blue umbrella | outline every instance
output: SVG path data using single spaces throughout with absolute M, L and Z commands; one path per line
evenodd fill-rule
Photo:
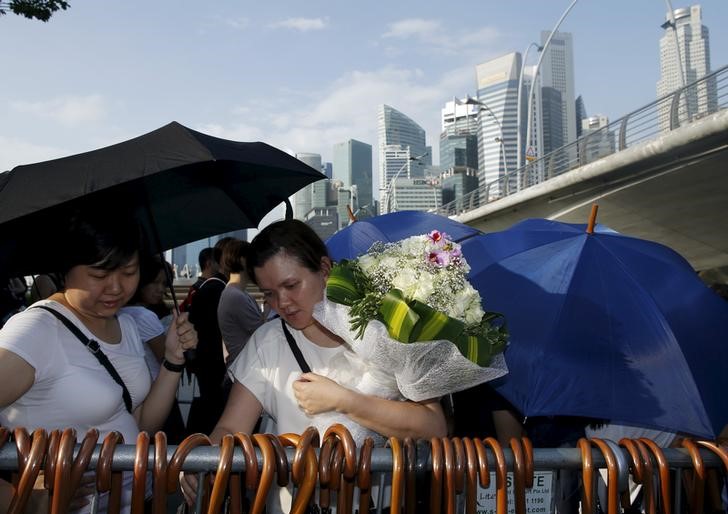
M 680 255 L 663 245 L 622 235 L 599 225 L 593 233 L 586 232 L 586 226 L 531 218 L 506 230 L 470 239 L 466 256 L 471 267 L 471 282 L 488 301 L 488 309 L 505 314 L 511 342 L 505 353 L 510 373 L 493 385 L 525 415 L 569 415 L 605 418 L 617 423 L 682 432 L 703 437 L 714 437 L 728 422 L 728 347 L 728 304 L 702 283 L 692 268 Z
M 326 241 L 330 256 L 337 261 L 343 259 L 352 259 L 368 251 L 374 242 L 394 242 L 415 235 L 428 233 L 435 230 L 447 233 L 453 241 L 462 241 L 468 238 L 481 234 L 479 230 L 451 219 L 434 214 L 420 211 L 399 211 L 357 221 L 330 237 Z

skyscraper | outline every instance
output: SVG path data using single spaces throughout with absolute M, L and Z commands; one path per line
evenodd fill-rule
M 556 143 L 561 139 L 561 144 L 553 147 L 549 151 L 572 142 L 577 138 L 574 72 L 572 34 L 564 32 L 555 32 L 544 56 L 539 73 L 541 77 L 541 86 L 545 89 L 551 88 L 560 94 L 561 112 L 560 124 L 554 117 L 550 126 L 544 122 L 544 145 L 547 140 Z M 544 112 L 546 112 L 546 101 L 548 95 L 549 101 L 556 101 L 556 93 L 550 92 L 544 95 Z M 541 31 L 541 45 L 544 45 L 550 34 L 550 31 Z M 560 128 L 561 137 L 557 137 Z M 548 150 L 544 149 L 544 153 Z
M 294 217 L 302 221 L 313 206 L 313 184 L 309 184 L 294 194 Z M 316 153 L 296 153 L 295 157 L 306 164 L 319 171 L 322 169 L 322 162 L 321 155 Z
M 335 144 L 333 150 L 333 178 L 340 180 L 345 188 L 356 186 L 359 207 L 373 206 L 373 190 L 372 145 L 352 139 L 343 142 Z
M 499 180 L 509 171 L 516 169 L 517 159 L 517 128 L 518 82 L 522 61 L 520 53 L 511 53 L 476 66 L 477 90 L 477 98 L 486 108 L 479 110 L 478 149 L 479 181 L 481 187 L 491 183 L 490 196 L 504 196 L 507 184 Z M 514 178 L 512 187 L 516 187 Z
M 666 16 L 667 21 L 661 26 L 666 30 L 660 41 L 660 78 L 657 83 L 657 97 L 660 98 L 674 91 L 683 85 L 687 85 L 710 73 L 709 29 L 702 24 L 701 6 L 695 5 L 688 8 L 675 9 L 673 13 L 677 42 L 676 46 L 669 12 Z M 717 86 L 713 80 L 687 90 L 679 106 L 679 120 L 686 120 L 715 111 L 717 107 Z M 660 110 L 660 125 L 663 130 L 670 129 L 669 102 L 664 102 Z M 681 71 L 685 80 L 680 80 Z
M 444 171 L 457 166 L 464 166 L 477 171 L 478 167 L 478 159 L 477 138 L 479 106 L 459 102 L 455 100 L 446 103 L 442 111 L 442 131 L 440 135 L 440 166 Z
M 384 212 L 389 212 L 387 199 L 390 183 L 395 176 L 406 178 L 418 178 L 424 176 L 425 162 L 411 159 L 426 154 L 425 130 L 410 118 L 399 111 L 387 105 L 381 105 L 378 110 L 378 142 L 380 195 L 382 199 Z

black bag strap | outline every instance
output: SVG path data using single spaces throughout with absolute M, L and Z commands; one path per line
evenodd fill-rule
M 123 380 L 116 370 L 111 362 L 101 349 L 99 343 L 93 339 L 89 339 L 81 330 L 66 317 L 62 314 L 54 309 L 44 305 L 35 306 L 51 313 L 71 331 L 108 372 L 114 380 L 122 389 L 123 401 L 128 412 L 132 414 L 132 403 L 130 394 Z
M 310 373 L 311 369 L 302 354 L 295 340 L 288 329 L 285 322 L 281 317 L 281 325 L 289 346 L 301 369 L 305 373 Z

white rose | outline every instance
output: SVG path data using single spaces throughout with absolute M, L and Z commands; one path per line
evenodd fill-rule
M 479 299 L 475 300 L 465 312 L 465 320 L 466 324 L 470 325 L 479 323 L 483 316 L 484 312 L 480 304 Z
M 420 301 L 427 304 L 429 297 L 433 294 L 434 290 L 434 285 L 432 281 L 427 277 L 422 277 L 416 282 L 413 294 L 412 293 L 412 298 Z
M 415 271 L 410 268 L 404 268 L 399 270 L 392 280 L 392 286 L 395 288 L 400 289 L 407 298 L 412 298 L 417 288 L 418 277 Z
M 369 254 L 364 254 L 358 258 L 358 263 L 360 268 L 365 274 L 369 274 L 372 269 L 376 267 L 378 263 L 378 259 Z

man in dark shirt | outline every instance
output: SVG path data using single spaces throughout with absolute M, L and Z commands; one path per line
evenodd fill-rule
M 187 362 L 187 369 L 196 375 L 200 395 L 193 400 L 188 419 L 187 426 L 188 433 L 210 433 L 222 414 L 227 398 L 227 392 L 223 385 L 226 370 L 222 348 L 222 338 L 218 323 L 217 312 L 220 297 L 226 285 L 227 279 L 219 270 L 219 261 L 222 253 L 223 239 L 213 249 L 211 275 L 203 281 L 194 293 L 188 308 L 190 321 L 194 326 L 198 335 L 198 343 L 194 357 Z

